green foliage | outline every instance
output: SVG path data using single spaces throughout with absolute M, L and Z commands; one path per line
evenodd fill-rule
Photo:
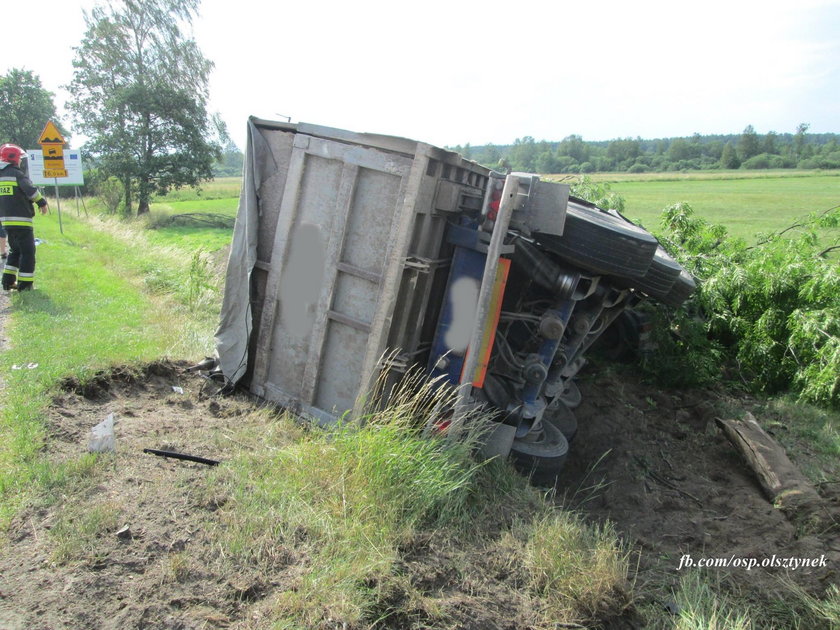
M 221 156 L 212 169 L 214 178 L 223 177 L 238 177 L 242 175 L 244 162 L 244 155 L 233 142 L 229 140 L 222 151 Z
M 107 210 L 109 214 L 115 214 L 119 210 L 124 194 L 124 188 L 122 182 L 113 175 L 99 182 L 96 188 L 97 196 Z
M 738 141 L 737 149 L 739 158 L 742 162 L 760 153 L 760 140 L 752 125 L 748 125 L 742 133 Z
M 594 204 L 601 208 L 608 209 L 613 209 L 621 212 L 624 208 L 624 199 L 619 195 L 611 191 L 609 183 L 605 182 L 596 182 L 585 175 L 571 186 L 571 194 Z
M 212 176 L 212 166 L 220 155 L 220 147 L 214 136 L 224 136 L 224 128 L 207 115 L 208 81 L 212 63 L 205 59 L 194 41 L 185 37 L 182 29 L 188 26 L 197 9 L 198 0 L 163 2 L 159 0 L 137 0 L 107 7 L 96 6 L 86 17 L 87 31 L 74 59 L 74 77 L 69 89 L 76 96 L 68 105 L 80 130 L 91 139 L 85 148 L 97 158 L 105 173 L 119 178 L 123 182 L 126 211 L 131 213 L 133 193 L 137 194 L 139 214 L 148 211 L 151 195 L 186 185 L 195 185 Z
M 40 78 L 31 71 L 13 68 L 5 75 L 0 76 L 0 142 L 12 142 L 26 149 L 35 149 L 38 145 L 38 139 L 47 122 L 51 120 L 58 125 L 66 140 L 68 137 L 57 118 L 55 106 L 53 100 L 53 94 L 42 88 Z
M 741 167 L 741 163 L 760 156 L 764 157 L 744 166 L 745 169 L 783 168 L 817 169 L 840 168 L 840 145 L 837 134 L 807 134 L 808 125 L 798 125 L 796 133 L 778 134 L 772 131 L 760 137 L 750 125 L 740 134 L 702 136 L 696 133 L 689 137 L 646 140 L 639 138 L 628 138 L 605 141 L 585 141 L 580 135 L 569 135 L 561 141 L 536 141 L 532 136 L 526 136 L 507 146 L 455 146 L 455 150 L 468 151 L 482 164 L 494 168 L 504 159 L 513 171 L 537 172 L 544 174 L 607 172 L 667 172 L 697 170 L 734 169 Z
M 765 236 L 756 245 L 748 246 L 742 240 L 728 238 L 725 227 L 709 224 L 695 216 L 687 204 L 681 203 L 666 208 L 662 215 L 663 242 L 702 283 L 694 301 L 707 335 L 688 343 L 685 350 L 703 355 L 719 346 L 736 367 L 742 379 L 756 389 L 769 393 L 791 390 L 799 395 L 799 400 L 840 407 L 840 276 L 836 258 L 829 255 L 839 245 L 828 245 L 821 239 L 819 230 L 840 225 L 840 207 L 804 218 L 786 230 Z
M 740 160 L 739 160 L 735 149 L 731 142 L 729 142 L 724 146 L 721 154 L 720 163 L 721 168 L 728 169 L 737 169 L 740 165 Z

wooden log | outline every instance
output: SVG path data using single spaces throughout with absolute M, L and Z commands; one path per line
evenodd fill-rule
M 743 420 L 722 419 L 717 418 L 716 423 L 739 452 L 754 474 L 766 497 L 790 518 L 799 522 L 806 521 L 816 525 L 825 519 L 827 512 L 820 496 L 812 485 L 789 459 L 784 449 L 769 435 L 763 430 L 751 413 L 747 412 Z

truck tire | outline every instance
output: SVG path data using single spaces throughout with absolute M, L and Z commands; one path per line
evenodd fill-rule
M 696 283 L 692 276 L 687 271 L 683 269 L 671 290 L 666 294 L 656 299 L 664 304 L 673 308 L 678 308 L 693 294 L 696 289 Z
M 582 395 L 578 386 L 572 379 L 569 379 L 564 382 L 564 389 L 557 397 L 568 409 L 572 410 L 578 407 L 582 401 Z M 566 439 L 569 439 L 568 434 Z
M 548 405 L 543 416 L 543 422 L 548 422 L 561 431 L 569 444 L 571 444 L 575 437 L 578 429 L 578 422 L 571 406 L 567 405 L 561 397 L 557 397 Z M 579 393 L 576 384 L 574 389 Z
M 657 248 L 648 270 L 641 278 L 630 280 L 618 278 L 616 284 L 623 287 L 632 287 L 656 299 L 660 299 L 670 292 L 683 270 L 682 266 L 668 254 L 666 250 L 660 244 Z
M 534 235 L 537 241 L 544 247 L 568 262 L 594 273 L 629 278 L 641 278 L 647 273 L 658 246 L 657 240 L 645 230 L 599 209 L 593 205 L 581 200 L 569 200 L 562 236 L 540 233 Z
M 529 475 L 533 483 L 540 485 L 553 484 L 562 469 L 568 454 L 568 442 L 562 432 L 553 423 L 545 421 L 542 424 L 542 431 L 538 439 L 531 441 L 524 439 L 514 439 L 510 454 L 512 460 L 515 467 L 524 474 Z

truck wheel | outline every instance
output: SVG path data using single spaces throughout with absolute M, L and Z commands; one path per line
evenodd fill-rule
M 572 379 L 569 379 L 564 382 L 564 388 L 557 398 L 570 410 L 577 408 L 582 403 L 582 395 L 578 386 Z
M 548 422 L 561 431 L 567 442 L 571 444 L 575 437 L 578 429 L 578 422 L 571 406 L 567 405 L 559 395 L 546 408 L 543 418 L 543 422 Z M 573 385 L 574 389 L 579 393 L 576 385 Z
M 618 279 L 617 284 L 624 287 L 632 287 L 641 291 L 647 295 L 656 299 L 660 299 L 668 293 L 673 287 L 683 269 L 681 265 L 668 254 L 664 248 L 658 246 L 647 272 L 640 278 L 631 280 L 623 279 Z
M 661 303 L 674 308 L 679 308 L 691 295 L 696 289 L 696 283 L 691 275 L 687 271 L 683 269 L 680 274 L 671 290 L 663 296 L 658 298 Z
M 521 439 L 514 439 L 510 454 L 512 460 L 515 467 L 524 474 L 529 475 L 532 481 L 539 485 L 553 484 L 562 469 L 568 454 L 568 442 L 562 432 L 551 422 L 543 421 L 542 430 L 535 440 L 531 435 Z
M 570 263 L 595 273 L 630 278 L 641 278 L 647 272 L 654 257 L 658 244 L 657 240 L 644 229 L 605 212 L 586 202 L 576 199 L 569 201 L 562 236 L 539 233 L 535 234 L 536 240 L 547 249 Z

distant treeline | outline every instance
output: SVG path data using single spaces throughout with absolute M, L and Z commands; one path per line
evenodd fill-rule
M 770 132 L 760 136 L 749 124 L 740 135 L 694 135 L 690 137 L 668 138 L 650 140 L 628 138 L 605 141 L 587 141 L 578 135 L 571 135 L 560 141 L 538 141 L 529 136 L 516 140 L 513 145 L 454 146 L 449 148 L 490 168 L 507 167 L 514 171 L 553 173 L 628 172 L 633 173 L 725 169 L 840 169 L 840 134 L 808 134 L 808 124 L 800 124 L 794 134 Z

